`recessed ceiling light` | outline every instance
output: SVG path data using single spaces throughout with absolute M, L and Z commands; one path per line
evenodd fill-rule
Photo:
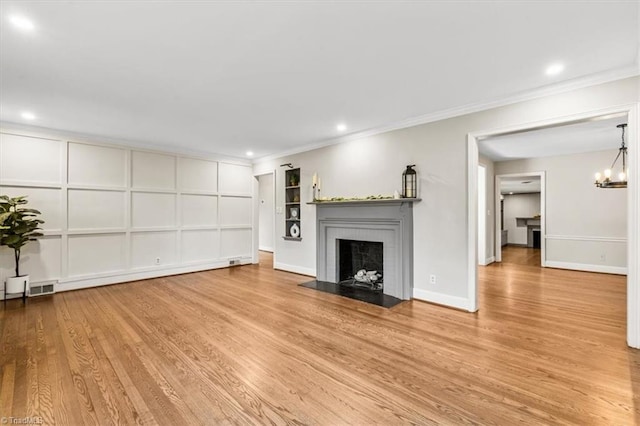
M 560 73 L 565 69 L 564 65 L 560 63 L 549 65 L 546 70 L 546 75 L 553 76 L 551 75 L 556 75 Z
M 33 113 L 29 112 L 22 112 L 21 115 L 22 118 L 26 120 L 34 120 L 36 117 Z
M 513 192 L 509 192 L 509 195 L 513 195 L 515 193 Z
M 347 129 L 347 128 L 346 124 L 341 123 L 336 126 L 337 131 L 342 132 L 346 131 Z
M 251 151 L 247 151 L 246 154 L 246 156 L 251 157 L 255 154 Z
M 21 30 L 30 31 L 34 29 L 34 25 L 32 21 L 22 16 L 17 15 L 13 15 L 8 18 L 13 25 L 13 26 Z

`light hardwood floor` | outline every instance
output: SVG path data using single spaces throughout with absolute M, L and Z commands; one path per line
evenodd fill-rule
M 625 347 L 625 277 L 547 269 L 508 263 L 480 268 L 480 312 L 472 314 L 416 301 L 402 303 L 391 310 L 297 286 L 309 278 L 270 269 L 270 255 L 261 254 L 263 264 L 176 276 L 57 294 L 52 297 L 29 299 L 26 306 L 12 300 L 0 312 L 0 416 L 41 417 L 44 424 L 311 424 L 334 425 L 357 424 L 539 424 L 634 425 L 640 422 L 640 352 Z

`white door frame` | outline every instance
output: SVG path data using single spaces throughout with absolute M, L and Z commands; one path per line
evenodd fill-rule
M 488 182 L 487 181 L 487 167 L 483 164 L 478 164 L 479 178 L 479 183 L 483 181 L 483 185 L 478 186 L 479 203 L 478 214 L 478 264 L 481 266 L 485 266 L 488 264 L 487 259 L 486 244 L 487 246 L 487 208 L 486 203 Z
M 252 263 L 257 264 L 259 261 L 259 209 L 260 205 L 259 194 L 259 177 L 267 175 L 273 175 L 273 204 L 275 209 L 276 203 L 276 170 L 271 170 L 271 171 L 253 174 L 254 179 L 253 186 L 253 215 L 252 219 L 253 225 L 253 242 L 252 246 L 253 250 Z M 273 251 L 273 264 L 276 265 L 276 213 L 274 210 L 273 219 L 273 240 L 274 244 Z
M 530 123 L 525 123 L 477 132 L 468 133 L 467 140 L 468 168 L 467 172 L 468 180 L 468 214 L 467 218 L 468 276 L 468 310 L 474 312 L 478 310 L 477 259 L 477 229 L 478 207 L 477 196 L 478 148 L 477 141 L 482 138 L 573 123 L 608 115 L 626 114 L 628 125 L 628 167 L 631 172 L 628 177 L 627 198 L 628 202 L 627 213 L 628 223 L 627 234 L 627 342 L 630 347 L 640 348 L 640 273 L 639 265 L 640 245 L 639 231 L 640 225 L 640 172 L 640 147 L 638 122 L 640 115 L 640 102 L 572 115 L 557 117 Z
M 538 172 L 527 172 L 495 175 L 495 207 L 496 211 L 495 216 L 495 235 L 494 239 L 495 247 L 495 256 L 496 262 L 502 262 L 501 225 L 502 213 L 500 207 L 501 186 L 502 178 L 525 177 L 539 177 L 541 182 L 540 202 L 541 226 L 541 233 L 540 237 L 541 249 L 541 266 L 546 267 L 546 194 L 545 171 Z

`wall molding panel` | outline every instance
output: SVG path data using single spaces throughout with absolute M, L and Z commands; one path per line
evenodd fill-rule
M 226 267 L 232 258 L 243 264 L 252 263 L 253 230 L 252 205 L 252 164 L 210 158 L 200 158 L 124 146 L 72 141 L 61 138 L 42 137 L 2 130 L 0 134 L 0 193 L 11 196 L 28 195 L 31 207 L 43 211 L 45 237 L 27 246 L 20 269 L 32 276 L 31 283 L 57 281 L 56 292 L 169 275 Z M 13 253 L 4 246 L 0 251 L 0 299 L 6 277 L 13 276 Z

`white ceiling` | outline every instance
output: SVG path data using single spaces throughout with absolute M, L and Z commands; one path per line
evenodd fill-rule
M 627 118 L 618 116 L 573 124 L 553 127 L 530 131 L 487 138 L 478 142 L 479 153 L 495 161 L 506 161 L 519 159 L 554 156 L 608 150 L 614 150 L 620 147 L 622 132 L 616 125 L 628 122 Z M 628 141 L 626 135 L 624 141 Z
M 539 176 L 521 176 L 519 177 L 502 177 L 500 180 L 500 193 L 505 194 L 534 193 L 541 192 L 541 180 Z
M 360 1 L 328 2 L 84 1 L 1 1 L 0 6 L 0 121 L 22 124 L 21 111 L 31 111 L 37 116 L 32 125 L 180 149 L 243 157 L 251 149 L 257 157 L 302 148 L 341 136 L 335 126 L 344 121 L 348 134 L 390 125 L 410 118 L 504 98 L 568 80 L 623 70 L 637 70 L 639 31 L 638 2 L 503 2 L 373 2 Z M 31 33 L 18 31 L 7 21 L 13 13 L 32 18 L 36 28 Z M 549 64 L 559 61 L 567 66 L 562 74 L 551 78 L 543 72 Z

